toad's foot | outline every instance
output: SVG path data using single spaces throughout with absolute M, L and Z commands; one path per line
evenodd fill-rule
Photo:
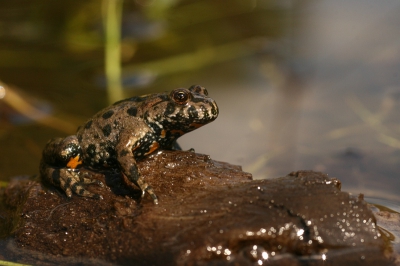
M 146 183 L 141 176 L 140 176 L 136 182 L 138 186 L 139 186 L 142 191 L 142 197 L 144 197 L 146 192 L 150 195 L 153 200 L 154 204 L 158 205 L 158 199 L 151 186 Z
M 58 169 L 56 168 L 48 168 L 46 172 L 46 176 L 49 181 L 54 185 L 62 189 L 66 193 L 67 197 L 71 198 L 73 193 L 80 196 L 92 198 L 97 199 L 104 199 L 100 194 L 93 193 L 84 188 L 84 185 L 90 184 L 94 184 L 104 188 L 104 184 L 100 181 L 96 179 L 92 178 L 90 174 L 86 172 L 81 172 L 77 169 L 63 168 Z
M 101 187 L 104 187 L 104 184 L 100 181 L 96 179 L 92 179 L 90 175 L 86 172 L 82 173 L 78 170 L 74 169 L 62 168 L 64 169 L 60 169 L 60 186 L 65 192 L 68 197 L 72 197 L 72 192 L 80 196 L 93 198 L 96 199 L 104 199 L 100 194 L 93 193 L 85 189 L 83 185 L 90 184 L 95 184 Z

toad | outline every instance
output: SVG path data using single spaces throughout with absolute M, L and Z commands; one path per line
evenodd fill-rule
M 64 191 L 69 198 L 76 194 L 80 196 L 101 199 L 101 195 L 93 193 L 85 188 L 85 184 L 96 184 L 103 187 L 102 182 L 94 178 L 85 168 L 93 170 L 110 169 L 117 169 L 131 182 L 140 188 L 144 197 L 146 191 L 152 198 L 155 204 L 158 204 L 158 198 L 150 185 L 146 183 L 137 166 L 138 161 L 160 149 L 173 149 L 177 147 L 176 140 L 183 135 L 215 120 L 219 112 L 216 102 L 208 96 L 207 90 L 203 87 L 195 85 L 188 89 L 182 88 L 173 90 L 169 93 L 161 93 L 129 98 L 115 103 L 97 113 L 83 125 L 78 128 L 76 135 L 72 135 L 65 138 L 56 138 L 49 141 L 44 148 L 40 168 L 41 178 Z

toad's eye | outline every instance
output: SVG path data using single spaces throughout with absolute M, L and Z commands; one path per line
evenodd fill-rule
M 176 90 L 172 92 L 172 99 L 178 104 L 183 105 L 187 103 L 190 98 L 190 93 L 188 91 L 184 90 Z

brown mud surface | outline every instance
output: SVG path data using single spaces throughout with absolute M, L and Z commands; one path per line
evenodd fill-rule
M 215 161 L 208 156 L 186 151 L 161 151 L 139 163 L 140 170 L 159 198 L 159 204 L 155 206 L 148 194 L 140 199 L 140 191 L 125 184 L 118 173 L 109 172 L 97 177 L 108 185 L 103 188 L 91 184 L 88 189 L 104 196 L 103 201 L 75 196 L 68 200 L 63 192 L 45 186 L 33 179 L 14 179 L 3 192 L 2 221 L 1 228 L 11 228 L 13 237 L 8 244 L 7 254 L 2 254 L 3 259 L 42 265 L 146 265 L 329 265 L 390 265 L 390 242 L 377 226 L 375 218 L 365 201 L 340 190 L 340 181 L 321 173 L 306 171 L 294 172 L 285 177 L 265 180 L 252 180 L 250 174 L 241 171 L 241 167 Z

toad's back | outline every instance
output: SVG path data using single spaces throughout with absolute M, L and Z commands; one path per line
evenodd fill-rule
M 160 100 L 164 99 L 168 95 L 162 94 L 154 94 L 149 96 L 135 97 L 120 101 L 100 111 L 79 128 L 76 135 L 81 146 L 83 154 L 83 163 L 94 168 L 104 166 L 106 167 L 115 166 L 117 158 L 116 157 L 115 148 L 122 133 L 126 133 L 136 135 L 145 135 L 145 132 L 149 131 L 149 127 L 143 119 L 143 108 L 147 106 L 149 102 L 153 102 L 155 99 Z

